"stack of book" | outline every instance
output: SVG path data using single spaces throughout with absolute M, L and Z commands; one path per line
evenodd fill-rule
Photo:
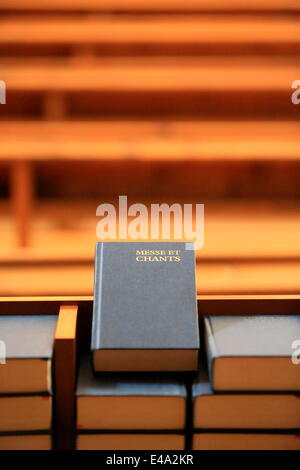
M 26 315 L 0 315 L 1 350 L 0 379 L 0 450 L 48 450 L 52 448 L 51 428 L 52 424 L 52 379 L 51 375 L 55 330 L 58 316 L 39 315 L 32 316 Z
M 77 389 L 77 449 L 144 450 L 185 449 L 187 389 L 182 377 L 183 372 L 198 370 L 199 335 L 195 283 L 195 255 L 193 250 L 186 249 L 186 243 L 163 243 L 107 242 L 97 244 L 96 253 L 94 303 L 91 349 L 90 356 L 82 358 Z
M 292 358 L 294 342 L 300 339 L 300 316 L 274 316 L 253 315 L 249 316 L 212 316 L 205 319 L 205 334 L 209 376 L 203 367 L 192 386 L 194 427 L 193 440 L 193 449 L 202 450 L 300 450 L 300 366 Z
M 183 381 L 172 379 L 148 377 L 149 375 L 128 375 L 115 374 L 97 377 L 93 372 L 90 357 L 86 356 L 82 358 L 80 366 L 77 390 L 77 449 L 82 450 L 142 450 L 153 449 L 160 450 L 169 449 L 176 450 L 184 449 L 185 443 L 185 436 L 187 390 Z

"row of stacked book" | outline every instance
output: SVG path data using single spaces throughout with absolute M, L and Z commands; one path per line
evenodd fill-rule
M 247 316 L 207 316 L 199 325 L 203 342 L 197 372 L 186 374 L 179 372 L 163 373 L 100 372 L 96 370 L 91 351 L 80 352 L 78 360 L 78 375 L 75 393 L 76 397 L 76 421 L 74 425 L 75 445 L 77 450 L 179 450 L 184 449 L 207 450 L 300 450 L 300 368 L 292 346 L 300 336 L 300 316 L 252 315 Z M 6 347 L 6 360 L 0 366 L 0 449 L 20 449 L 43 450 L 55 448 L 55 430 L 61 425 L 52 421 L 53 397 L 53 345 L 57 315 L 0 315 L 0 337 Z
M 0 334 L 2 349 L 0 369 L 0 449 L 9 450 L 48 450 L 52 449 L 53 427 L 52 419 L 53 401 L 53 381 L 52 377 L 53 363 L 53 343 L 57 319 L 56 315 L 29 316 L 25 315 L 0 315 Z

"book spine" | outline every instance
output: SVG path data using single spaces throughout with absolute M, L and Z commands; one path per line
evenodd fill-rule
M 92 322 L 92 349 L 100 349 L 100 343 L 101 313 L 102 291 L 103 267 L 103 259 L 104 243 L 102 242 L 96 244 L 95 259 L 94 289 L 93 317 Z

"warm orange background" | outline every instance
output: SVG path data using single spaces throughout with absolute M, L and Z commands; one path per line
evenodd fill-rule
M 131 202 L 184 202 L 205 203 L 205 248 L 198 253 L 198 293 L 300 293 L 300 105 L 291 104 L 292 82 L 300 78 L 300 5 L 298 0 L 258 0 L 247 3 L 234 0 L 163 0 L 159 1 L 115 0 L 98 1 L 94 0 L 2 0 L 0 6 L 0 78 L 7 84 L 7 104 L 0 107 L 0 295 L 90 295 L 93 289 L 93 263 L 97 205 L 103 202 L 117 202 L 118 195 L 127 194 Z

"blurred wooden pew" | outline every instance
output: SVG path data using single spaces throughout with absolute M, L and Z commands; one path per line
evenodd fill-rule
M 100 2 L 97 0 L 54 0 L 48 2 L 37 0 L 2 0 L 0 6 L 4 10 L 24 10 L 51 11 L 60 10 L 85 11 L 190 11 L 213 11 L 217 10 L 230 11 L 279 11 L 299 11 L 300 8 L 298 0 L 254 0 L 245 3 L 238 0 L 185 0 L 183 3 L 182 0 L 149 0 L 141 2 L 140 0 L 108 0 Z
M 5 161 L 87 161 L 122 161 L 126 160 L 143 161 L 159 161 L 242 162 L 255 162 L 300 161 L 300 123 L 296 121 L 200 121 L 136 121 L 66 121 L 62 122 L 52 121 L 1 121 L 0 150 L 0 160 Z
M 150 116 L 192 116 L 216 118 L 235 117 L 267 119 L 278 115 L 290 119 L 298 117 L 298 110 L 291 100 L 292 90 L 291 85 L 300 72 L 299 61 L 294 58 L 269 59 L 255 58 L 206 58 L 200 59 L 170 58 L 102 58 L 101 62 L 89 64 L 55 60 L 44 63 L 40 61 L 28 61 L 25 66 L 12 61 L 2 60 L 1 77 L 7 84 L 10 98 L 6 106 L 0 109 L 2 118 L 35 115 L 40 118 L 57 120 L 62 119 L 104 115 L 124 117 L 129 115 Z
M 24 56 L 41 54 L 54 55 L 65 55 L 73 57 L 86 57 L 90 59 L 99 55 L 200 55 L 215 55 L 224 53 L 248 55 L 273 54 L 278 55 L 297 54 L 300 49 L 300 18 L 289 15 L 278 18 L 271 15 L 264 17 L 257 15 L 203 15 L 158 16 L 148 15 L 115 16 L 77 17 L 71 16 L 49 17 L 3 17 L 0 21 L 1 36 L 0 41 L 0 55 L 18 55 L 19 59 L 24 61 Z
M 239 179 L 241 173 L 238 168 L 248 175 L 250 189 L 252 165 L 266 165 L 270 176 L 275 175 L 279 164 L 279 178 L 282 178 L 282 169 L 289 171 L 290 179 L 289 191 L 297 191 L 297 176 L 300 172 L 300 135 L 298 122 L 211 122 L 171 121 L 167 123 L 156 121 L 140 122 L 136 121 L 108 122 L 48 122 L 1 122 L 2 134 L 0 138 L 0 162 L 8 165 L 10 174 L 12 203 L 19 245 L 24 246 L 30 245 L 30 237 L 35 199 L 36 187 L 41 174 L 53 175 L 56 186 L 62 185 L 64 191 L 60 197 L 68 197 L 68 176 L 71 164 L 74 177 L 71 189 L 85 172 L 80 165 L 75 176 L 75 162 L 90 166 L 92 162 L 102 165 L 92 169 L 93 175 L 87 175 L 85 187 L 79 187 L 77 197 L 84 193 L 87 198 L 94 179 L 95 187 L 99 187 L 104 162 L 108 164 L 107 174 L 100 184 L 102 197 L 109 194 L 109 186 L 112 182 L 121 191 L 124 165 L 143 168 L 143 177 L 140 171 L 139 184 L 135 182 L 136 172 L 127 171 L 127 185 L 130 180 L 133 187 L 145 189 L 149 185 L 153 197 L 161 194 L 165 197 L 169 186 L 169 198 L 181 181 L 185 182 L 189 173 L 195 182 L 194 189 L 194 199 L 197 195 L 197 184 L 201 185 L 203 196 L 210 165 L 215 165 L 213 194 L 228 196 L 235 181 Z M 171 170 L 169 185 L 165 182 L 163 189 L 160 180 L 165 172 L 167 177 Z M 232 178 L 233 166 L 221 167 L 228 164 L 240 165 L 236 168 L 237 178 Z M 266 191 L 266 168 L 260 190 Z M 49 164 L 60 163 L 59 171 L 49 169 Z M 112 164 L 120 165 L 119 180 L 116 171 Z M 252 189 L 252 196 L 255 197 L 259 187 Z M 292 174 L 295 179 L 295 188 L 291 184 Z M 189 185 L 190 196 L 193 195 L 193 186 Z M 219 176 L 218 168 L 223 168 L 223 173 Z M 182 167 L 184 161 L 189 168 Z M 161 177 L 155 176 L 159 170 Z M 275 180 L 271 179 L 271 189 Z M 168 169 L 171 162 L 172 170 Z M 103 185 L 106 180 L 108 186 Z
M 206 240 L 204 249 L 198 255 L 197 282 L 200 293 L 299 293 L 300 255 L 298 237 L 300 226 L 299 196 L 300 158 L 299 109 L 291 103 L 292 83 L 300 74 L 298 55 L 300 47 L 299 20 L 300 5 L 298 0 L 257 0 L 247 3 L 236 0 L 157 0 L 141 2 L 136 0 L 69 0 L 46 2 L 39 0 L 1 0 L 0 8 L 2 14 L 0 46 L 1 79 L 6 81 L 8 93 L 7 105 L 0 107 L 0 170 L 1 200 L 0 295 L 91 295 L 93 282 L 93 246 L 95 241 L 96 205 L 120 194 L 127 194 L 135 202 L 167 202 L 169 197 L 175 202 L 206 203 Z M 240 197 L 239 203 L 229 200 Z
M 53 61 L 49 61 L 45 64 L 27 62 L 27 65 L 11 64 L 3 62 L 1 69 L 1 75 L 11 91 L 25 91 L 45 92 L 50 91 L 73 92 L 88 91 L 111 92 L 191 92 L 195 93 L 203 91 L 220 93 L 233 92 L 240 94 L 250 92 L 279 93 L 290 93 L 290 89 L 287 84 L 291 85 L 300 72 L 299 60 L 295 59 L 286 60 L 283 56 L 282 60 L 251 58 L 222 58 L 176 58 L 176 60 L 160 58 L 103 59 L 90 65 Z
M 133 202 L 145 203 L 150 213 L 150 203 L 159 203 L 164 202 L 170 205 L 175 202 L 180 203 L 205 203 L 205 247 L 198 252 L 198 260 L 211 262 L 242 261 L 253 262 L 274 261 L 287 262 L 300 261 L 299 235 L 300 231 L 300 207 L 297 201 L 281 201 L 255 200 L 251 201 L 235 200 L 204 200 L 199 198 L 189 199 L 175 197 L 171 200 L 156 198 L 152 195 L 151 199 L 136 198 L 128 201 L 128 207 Z M 22 263 L 42 264 L 47 263 L 52 264 L 65 262 L 76 264 L 93 263 L 94 247 L 96 240 L 96 225 L 100 218 L 96 217 L 96 207 L 101 203 L 113 203 L 117 208 L 118 202 L 116 198 L 112 199 L 103 196 L 96 199 L 39 199 L 34 202 L 32 217 L 30 221 L 31 235 L 28 247 L 15 247 L 14 226 L 7 211 L 6 223 L 1 226 L 0 266 Z M 2 202 L 0 208 L 2 215 L 5 209 Z

